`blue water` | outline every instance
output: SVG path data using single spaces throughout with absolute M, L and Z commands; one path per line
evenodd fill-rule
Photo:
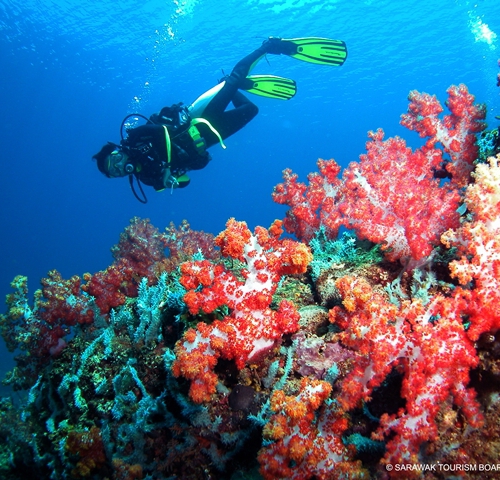
M 303 177 L 315 167 L 316 158 L 334 158 L 344 166 L 364 152 L 367 131 L 383 127 L 387 136 L 402 135 L 414 147 L 422 143 L 418 137 L 399 126 L 399 116 L 406 111 L 408 91 L 415 89 L 435 94 L 444 102 L 450 84 L 466 83 L 479 102 L 487 103 L 489 124 L 496 126 L 495 115 L 500 115 L 499 90 L 496 86 L 500 39 L 500 4 L 495 0 L 473 1 L 459 0 L 298 0 L 150 1 L 1 0 L 0 5 L 1 176 L 0 297 L 7 295 L 11 279 L 18 274 L 28 275 L 32 292 L 49 269 L 58 269 L 65 278 L 103 269 L 111 262 L 110 249 L 132 216 L 148 217 L 159 229 L 187 218 L 193 229 L 219 233 L 229 217 L 265 226 L 284 215 L 285 208 L 272 202 L 270 195 L 284 168 L 290 167 Z M 342 39 L 348 44 L 349 58 L 341 68 L 308 64 L 285 57 L 269 56 L 269 63 L 261 62 L 253 73 L 270 73 L 296 79 L 299 88 L 297 96 L 289 102 L 253 97 L 261 112 L 246 128 L 227 140 L 227 150 L 212 147 L 213 160 L 203 171 L 191 172 L 192 184 L 182 191 L 156 193 L 148 188 L 149 203 L 144 206 L 134 199 L 126 179 L 106 179 L 90 159 L 106 141 L 119 141 L 119 125 L 126 114 L 137 112 L 148 115 L 167 105 L 181 101 L 189 103 L 210 87 L 242 57 L 259 46 L 270 35 L 286 37 L 321 36 Z M 10 356 L 1 345 L 2 371 L 11 368 Z

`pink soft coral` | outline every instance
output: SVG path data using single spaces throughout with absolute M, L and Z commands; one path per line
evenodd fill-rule
M 491 157 L 488 164 L 479 164 L 473 174 L 475 182 L 467 188 L 465 202 L 472 217 L 470 221 L 466 221 L 459 230 L 448 230 L 442 237 L 443 243 L 449 247 L 456 247 L 460 259 L 452 262 L 450 268 L 452 276 L 456 278 L 463 287 L 456 290 L 455 298 L 466 297 L 466 312 L 471 325 L 467 332 L 468 336 L 475 342 L 483 332 L 494 332 L 500 329 L 500 167 L 499 163 L 500 157 Z
M 465 85 L 461 84 L 457 86 L 452 86 L 447 90 L 448 96 L 447 105 L 451 113 L 440 119 L 438 116 L 443 110 L 436 97 L 414 90 L 410 92 L 409 97 L 410 103 L 407 114 L 402 115 L 401 124 L 412 130 L 417 131 L 421 137 L 429 137 L 423 150 L 432 150 L 438 142 L 442 144 L 444 150 L 450 157 L 450 162 L 446 164 L 446 169 L 452 176 L 452 182 L 458 187 L 462 187 L 468 184 L 470 179 L 470 174 L 473 169 L 473 161 L 477 158 L 478 150 L 475 135 L 485 129 L 485 106 L 474 104 L 474 96 L 469 93 Z
M 458 212 L 459 196 L 457 191 L 445 186 L 440 186 L 440 181 L 433 176 L 434 169 L 438 167 L 442 160 L 439 150 L 411 150 L 400 137 L 383 140 L 383 130 L 368 133 L 372 141 L 367 143 L 367 155 L 361 155 L 359 164 L 353 161 L 345 171 L 343 194 L 338 206 L 343 216 L 343 222 L 347 227 L 355 229 L 359 237 L 382 245 L 388 259 L 393 260 L 408 258 L 419 260 L 429 255 L 434 245 L 438 244 L 440 236 L 446 229 L 458 226 Z
M 475 134 L 484 129 L 484 107 L 476 104 L 464 85 L 450 87 L 447 103 L 451 113 L 440 120 L 439 115 L 443 109 L 435 97 L 415 91 L 411 92 L 408 113 L 402 116 L 402 124 L 429 139 L 422 148 L 412 150 L 398 137 L 383 140 L 383 131 L 370 132 L 367 153 L 360 156 L 360 162 L 352 162 L 344 172 L 342 180 L 337 178 L 339 167 L 334 160 L 317 162 L 321 173 L 310 174 L 308 186 L 297 181 L 297 176 L 289 170 L 284 170 L 284 182 L 274 187 L 273 200 L 290 206 L 285 222 L 286 229 L 302 240 L 309 241 L 319 227 L 323 226 L 329 238 L 335 238 L 341 225 L 354 229 L 360 238 L 382 244 L 387 258 L 392 261 L 400 259 L 418 261 L 429 256 L 444 230 L 459 227 L 458 207 L 460 190 L 468 181 L 477 153 Z M 435 177 L 442 176 L 443 170 L 453 178 L 447 183 Z M 439 142 L 443 149 L 436 147 Z

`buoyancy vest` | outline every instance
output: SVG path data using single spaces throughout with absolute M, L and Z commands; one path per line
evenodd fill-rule
M 152 114 L 149 120 L 153 123 L 164 127 L 167 157 L 167 163 L 170 169 L 172 165 L 172 143 L 174 143 L 186 151 L 192 157 L 198 155 L 204 158 L 206 164 L 208 153 L 206 147 L 206 143 L 197 126 L 201 124 L 206 125 L 210 130 L 218 139 L 221 146 L 225 149 L 226 147 L 220 134 L 212 125 L 209 121 L 203 118 L 191 118 L 187 107 L 181 104 L 176 104 L 170 107 L 164 107 L 159 114 Z

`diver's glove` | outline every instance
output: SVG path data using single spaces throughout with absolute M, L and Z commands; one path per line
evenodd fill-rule
M 176 177 L 172 175 L 170 168 L 166 168 L 164 173 L 163 176 L 163 184 L 165 188 L 176 188 L 176 185 L 177 181 Z
M 174 189 L 179 188 L 183 188 L 187 186 L 190 182 L 189 177 L 185 174 L 180 175 L 178 176 L 174 176 L 169 168 L 167 168 L 164 173 L 163 178 L 163 184 L 165 188 L 169 188 L 172 193 Z

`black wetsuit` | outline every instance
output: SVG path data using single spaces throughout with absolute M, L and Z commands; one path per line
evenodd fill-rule
M 204 168 L 210 160 L 210 154 L 206 151 L 200 153 L 196 148 L 191 137 L 186 131 L 177 137 L 171 137 L 171 160 L 169 165 L 166 143 L 164 126 L 151 123 L 129 130 L 127 139 L 121 143 L 134 165 L 136 177 L 143 183 L 151 186 L 158 190 L 164 189 L 164 172 L 168 167 L 173 177 L 179 177 L 190 170 L 196 170 Z

